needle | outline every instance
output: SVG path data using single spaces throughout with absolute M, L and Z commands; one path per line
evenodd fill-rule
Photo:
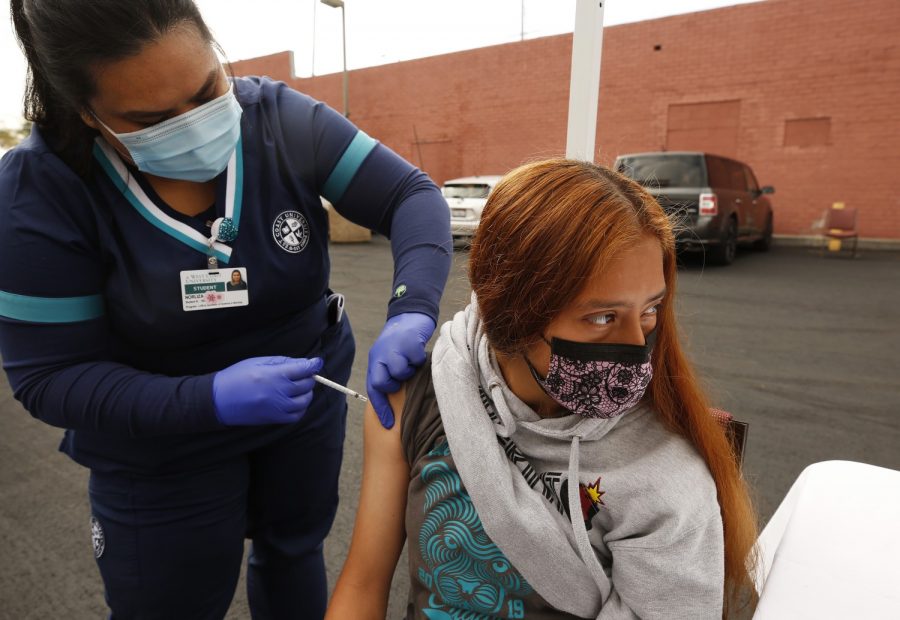
M 368 402 L 368 398 L 346 387 L 318 375 L 313 375 L 314 380 L 319 383 L 362 401 L 363 402 Z

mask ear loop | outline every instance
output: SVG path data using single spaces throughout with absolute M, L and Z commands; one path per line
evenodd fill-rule
M 542 390 L 546 393 L 547 391 L 543 384 L 546 379 L 540 375 L 536 369 L 527 357 L 523 355 L 523 358 L 529 370 L 531 375 Z
M 126 164 L 130 164 L 137 167 L 137 165 L 131 152 L 125 145 L 120 142 L 119 143 L 126 151 L 128 154 L 127 160 L 116 146 L 104 137 L 103 138 L 113 149 Z M 109 134 L 118 140 L 118 134 L 100 119 L 96 112 L 91 109 L 89 109 L 90 114 L 102 127 L 106 129 Z
M 546 394 L 552 398 L 545 386 L 546 378 L 542 377 L 528 358 L 523 352 L 522 356 L 529 369 L 531 376 L 542 390 Z M 551 349 L 551 356 L 552 354 L 552 344 L 545 338 L 543 334 L 540 334 L 540 339 L 548 345 Z
M 111 135 L 115 136 L 117 134 L 113 130 L 100 119 L 96 112 L 91 109 L 90 112 L 91 116 L 111 134 Z
M 548 389 L 546 383 L 546 379 L 542 377 L 525 354 L 523 352 L 522 356 L 528 368 L 533 379 L 543 393 L 559 406 L 561 406 Z M 550 346 L 550 343 L 541 334 L 541 339 Z M 551 356 L 552 354 L 552 347 L 551 349 Z

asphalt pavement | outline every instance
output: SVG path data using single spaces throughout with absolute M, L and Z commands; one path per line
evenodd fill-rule
M 715 403 L 750 424 L 743 473 L 753 488 L 761 523 L 765 523 L 803 468 L 815 462 L 842 458 L 900 470 L 900 253 L 866 252 L 858 259 L 840 259 L 803 248 L 775 248 L 767 254 L 744 252 L 730 268 L 706 267 L 698 257 L 687 257 L 678 277 L 679 319 L 692 357 Z M 12 397 L 4 378 L 0 384 L 0 619 L 93 619 L 105 617 L 101 580 L 92 558 L 85 471 L 56 450 L 62 433 L 31 418 Z M 349 387 L 364 391 L 366 352 L 382 327 L 391 286 L 392 261 L 388 241 L 377 237 L 371 243 L 332 246 L 332 287 L 347 296 L 347 309 L 355 329 L 358 351 Z M 341 481 L 341 505 L 325 550 L 330 582 L 333 586 L 348 548 L 360 490 L 362 449 L 361 404 L 352 401 Z M 441 323 L 467 303 L 466 250 L 458 247 L 441 310 Z M 404 557 L 395 575 L 389 618 L 402 617 L 407 583 Z M 249 618 L 242 577 L 228 619 Z

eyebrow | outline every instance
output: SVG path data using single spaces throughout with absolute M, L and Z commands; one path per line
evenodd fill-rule
M 127 111 L 120 116 L 134 119 L 155 118 L 173 115 L 177 109 L 171 107 L 170 109 L 155 111 Z M 216 82 L 219 74 L 219 68 L 217 67 L 211 70 L 202 86 L 198 90 L 191 98 L 189 102 L 196 102 L 204 97 Z
M 633 307 L 632 303 L 626 301 L 608 300 L 591 299 L 577 305 L 577 309 L 582 310 L 605 309 L 615 307 Z M 646 303 L 659 299 L 665 296 L 667 292 L 667 288 L 663 288 L 660 292 L 647 298 Z

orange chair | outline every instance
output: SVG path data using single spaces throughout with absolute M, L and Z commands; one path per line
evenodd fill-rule
M 823 235 L 826 239 L 828 250 L 840 252 L 843 240 L 852 240 L 852 256 L 856 258 L 858 237 L 857 224 L 857 210 L 853 208 L 847 208 L 841 203 L 835 203 L 826 213 Z

